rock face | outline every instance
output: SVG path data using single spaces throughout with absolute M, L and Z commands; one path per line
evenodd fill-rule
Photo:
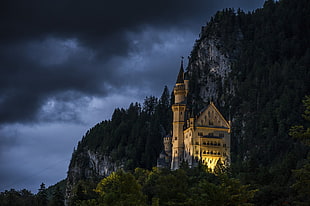
M 242 38 L 240 30 L 231 36 L 230 42 L 234 42 L 233 49 L 226 49 L 226 42 L 221 38 L 215 35 L 208 33 L 208 28 L 203 28 L 200 35 L 200 39 L 196 41 L 193 51 L 189 59 L 189 63 L 187 69 L 189 77 L 192 81 L 191 84 L 192 90 L 197 90 L 191 93 L 196 93 L 195 99 L 199 98 L 201 100 L 205 103 L 211 101 L 217 101 L 222 107 L 225 103 L 222 99 L 222 95 L 225 94 L 235 95 L 235 88 L 232 80 L 230 76 L 232 69 L 232 65 L 235 59 L 239 52 L 238 44 Z
M 197 82 L 199 85 L 199 90 L 200 88 L 199 94 L 200 98 L 205 102 L 209 101 L 212 99 L 218 99 L 219 91 L 219 84 L 224 85 L 224 82 L 231 71 L 231 61 L 229 55 L 222 52 L 220 50 L 221 43 L 219 39 L 214 38 L 210 39 L 206 37 L 199 42 L 196 46 L 198 47 L 197 54 L 198 58 L 191 61 L 191 62 L 188 66 L 189 75 L 195 75 L 192 73 L 197 72 L 199 77 Z
M 72 196 L 72 190 L 74 186 L 81 180 L 96 179 L 102 178 L 109 175 L 116 170 L 122 166 L 112 162 L 111 157 L 97 153 L 85 148 L 82 153 L 74 153 L 70 163 L 67 177 L 66 196 L 66 203 Z

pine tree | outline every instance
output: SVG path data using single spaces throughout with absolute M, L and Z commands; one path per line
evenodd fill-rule
M 47 195 L 47 193 L 46 188 L 44 183 L 43 182 L 40 186 L 40 189 L 39 189 L 37 194 L 36 197 L 37 206 L 46 206 L 48 202 Z
M 56 186 L 55 190 L 52 197 L 51 202 L 49 205 L 50 206 L 63 206 L 64 204 L 64 195 L 59 186 Z

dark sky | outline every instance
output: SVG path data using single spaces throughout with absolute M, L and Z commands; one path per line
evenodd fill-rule
M 188 56 L 199 34 L 201 28 L 217 10 L 225 8 L 240 8 L 247 11 L 262 7 L 264 0 L 166 0 L 148 1 L 142 0 L 118 1 L 94 0 L 90 1 L 74 0 L 5 0 L 0 3 L 0 163 L 0 191 L 12 188 L 19 189 L 26 188 L 36 193 L 42 181 L 48 186 L 66 177 L 66 173 L 73 149 L 86 131 L 95 124 L 110 117 L 115 107 L 127 107 L 132 102 L 142 102 L 145 97 L 152 95 L 159 96 L 166 84 L 171 90 L 178 71 L 181 56 Z

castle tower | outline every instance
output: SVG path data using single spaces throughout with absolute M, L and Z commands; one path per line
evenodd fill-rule
M 164 137 L 164 142 L 163 140 L 164 144 L 164 150 L 168 157 L 171 157 L 172 153 L 172 141 L 171 143 L 172 137 L 170 135 L 166 135 L 168 136 Z
M 172 104 L 173 118 L 173 126 L 172 147 L 172 156 L 171 169 L 174 170 L 179 168 L 180 167 L 180 163 L 183 161 L 184 157 L 184 137 L 183 133 L 185 120 L 186 102 L 187 89 L 185 84 L 184 81 L 184 77 L 183 60 L 182 58 L 180 70 L 177 79 L 176 84 L 174 88 L 174 93 L 175 101 L 173 105 Z

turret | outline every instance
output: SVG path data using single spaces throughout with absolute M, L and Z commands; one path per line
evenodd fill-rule
M 172 156 L 171 169 L 175 170 L 179 168 L 181 162 L 183 161 L 184 157 L 184 138 L 183 131 L 185 122 L 186 100 L 186 91 L 185 86 L 184 79 L 183 58 L 182 60 L 180 69 L 174 89 L 175 102 L 172 106 L 173 114 L 173 126 L 172 147 Z
M 174 88 L 175 104 L 182 103 L 185 101 L 186 94 L 186 89 L 184 81 L 184 72 L 183 65 L 183 61 L 182 59 L 180 70 L 177 79 L 176 84 Z
M 171 157 L 172 151 L 172 139 L 171 135 L 166 135 L 168 136 L 164 137 L 164 142 L 163 140 L 164 144 L 164 150 L 166 154 L 170 157 Z

